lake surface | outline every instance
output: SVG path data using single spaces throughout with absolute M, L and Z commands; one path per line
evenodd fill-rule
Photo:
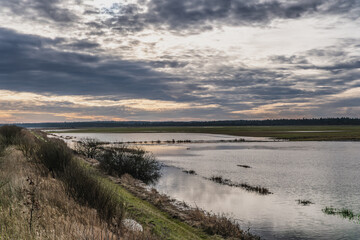
M 166 165 L 162 170 L 163 175 L 154 187 L 159 191 L 179 200 L 215 213 L 225 213 L 239 221 L 243 229 L 250 228 L 250 232 L 260 235 L 264 239 L 360 239 L 360 224 L 337 216 L 325 215 L 321 210 L 327 206 L 339 208 L 347 207 L 356 213 L 360 213 L 360 143 L 356 142 L 239 142 L 237 143 L 206 143 L 190 144 L 144 145 L 147 150 L 152 151 L 159 160 Z M 266 187 L 274 194 L 264 196 L 238 188 L 223 186 L 205 179 L 214 175 L 220 175 L 235 182 Z M 198 140 L 234 138 L 233 136 L 200 134 L 177 135 L 177 140 L 194 139 Z M 156 137 L 150 140 L 167 140 L 175 138 L 175 134 L 130 134 L 139 141 Z M 108 134 L 92 134 L 91 136 L 103 141 L 109 141 Z M 298 205 L 297 199 L 311 200 L 314 204 L 307 206 Z M 198 175 L 194 176 L 181 172 L 185 170 L 195 170 Z M 250 168 L 240 168 L 239 164 L 252 166 Z M 70 134 L 79 138 L 84 137 L 77 134 Z M 128 138 L 127 133 L 123 139 Z

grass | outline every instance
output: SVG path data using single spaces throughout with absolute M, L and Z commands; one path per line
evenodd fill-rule
M 197 175 L 196 171 L 194 170 L 183 170 L 184 173 L 192 175 Z
M 105 175 L 100 172 L 96 169 L 85 163 L 88 173 L 102 183 L 107 189 L 113 189 L 116 197 L 121 200 L 121 203 L 126 207 L 126 217 L 133 218 L 155 235 L 161 238 L 168 239 L 222 239 L 219 237 L 211 236 L 199 229 L 194 228 L 185 223 L 178 220 L 174 219 L 168 214 L 160 210 L 150 203 L 135 196 L 121 186 L 115 183 Z
M 115 183 L 111 177 L 102 173 L 96 168 L 73 155 L 62 141 L 47 138 L 40 131 L 32 134 L 36 150 L 30 159 L 16 146 L 8 146 L 4 154 L 4 158 L 0 158 L 0 239 L 116 239 L 120 236 L 126 239 L 223 239 L 221 236 L 211 234 L 218 232 L 217 225 L 213 225 L 214 229 L 205 229 L 200 226 L 194 227 L 182 221 L 173 218 L 171 214 L 161 210 L 154 205 L 135 196 L 121 186 Z M 141 233 L 130 232 L 123 228 L 121 222 L 124 217 L 133 219 L 143 225 L 145 231 Z M 223 231 L 232 230 L 229 222 L 219 229 Z M 224 219 L 218 218 L 219 225 Z
M 355 214 L 352 210 L 345 208 L 338 209 L 333 207 L 324 207 L 326 208 L 322 209 L 323 212 L 328 215 L 336 215 L 346 219 L 352 220 L 356 220 L 360 221 L 360 214 Z
M 252 168 L 248 165 L 237 165 L 238 167 L 247 168 Z
M 4 154 L 0 161 L 0 179 L 7 183 L 0 188 L 0 239 L 108 239 L 116 239 L 115 235 L 109 227 L 99 217 L 95 209 L 80 204 L 68 196 L 62 182 L 49 176 L 43 174 L 43 169 L 38 165 L 30 161 L 18 150 L 12 146 L 6 149 Z
M 310 200 L 298 199 L 297 201 L 299 205 L 307 206 L 311 204 L 315 204 Z
M 210 236 L 199 229 L 194 228 L 176 219 L 174 219 L 168 214 L 159 210 L 158 208 L 146 201 L 140 199 L 136 197 L 130 193 L 122 187 L 116 184 L 109 180 L 110 181 L 105 181 L 105 183 L 116 188 L 117 190 L 116 192 L 121 196 L 124 202 L 129 216 L 145 226 L 151 226 L 151 230 L 153 233 L 161 238 L 168 239 L 221 239 L 220 237 Z
M 229 179 L 225 179 L 221 176 L 213 176 L 207 179 L 210 180 L 220 184 L 225 185 L 232 187 L 239 187 L 244 189 L 247 191 L 259 193 L 259 194 L 264 195 L 273 194 L 267 188 L 259 186 L 253 186 L 246 183 L 235 183 L 233 182 Z
M 210 213 L 198 208 L 192 208 L 183 202 L 177 202 L 176 200 L 172 199 L 165 195 L 158 193 L 155 189 L 147 190 L 139 181 L 134 179 L 129 175 L 124 175 L 121 179 L 121 184 L 133 194 L 151 203 L 163 211 L 167 212 L 174 219 L 178 219 L 185 222 L 194 227 L 204 229 L 202 230 L 211 235 L 223 236 L 226 239 L 259 239 L 259 237 L 252 235 L 248 232 L 244 232 L 236 221 L 222 214 L 218 214 Z M 175 207 L 177 206 L 181 206 L 181 208 Z
M 210 180 L 220 184 L 226 185 L 231 184 L 231 181 L 229 179 L 225 179 L 221 176 L 212 176 L 208 179 Z
M 76 129 L 68 130 L 65 132 L 74 133 L 150 133 L 154 132 L 183 133 L 200 133 L 221 134 L 225 134 L 238 136 L 261 137 L 269 137 L 277 139 L 286 139 L 292 141 L 360 141 L 360 126 L 346 126 L 339 125 L 337 126 L 235 126 L 213 127 L 128 127 L 106 128 L 96 128 Z M 300 132 L 302 131 L 330 131 L 328 132 Z

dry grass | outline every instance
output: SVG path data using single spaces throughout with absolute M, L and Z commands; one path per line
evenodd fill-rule
M 196 208 L 188 211 L 192 221 L 194 222 L 194 225 L 202 229 L 207 233 L 211 235 L 218 235 L 222 236 L 226 238 L 235 239 L 242 239 L 244 240 L 259 239 L 255 236 L 254 236 L 247 232 L 243 231 L 238 223 L 225 215 L 218 214 L 214 214 L 210 213 L 198 208 Z
M 23 156 L 22 152 L 10 146 L 4 153 L 0 163 L 0 177 L 1 181 L 7 183 L 0 188 L 0 239 L 86 239 L 120 239 L 120 234 L 119 229 L 112 229 L 101 219 L 95 209 L 79 204 L 72 198 L 67 195 L 66 190 L 62 182 L 47 175 L 42 174 L 46 171 L 42 167 L 42 166 L 28 160 Z M 147 234 L 126 232 L 123 231 L 121 239 L 143 239 L 150 239 Z

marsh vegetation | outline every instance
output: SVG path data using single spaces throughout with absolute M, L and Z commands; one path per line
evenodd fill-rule
M 323 212 L 328 215 L 336 215 L 341 217 L 344 218 L 351 220 L 357 220 L 359 224 L 360 222 L 360 214 L 355 214 L 352 210 L 345 208 L 337 209 L 339 208 L 329 207 L 324 207 L 326 208 L 322 209 Z
M 192 170 L 183 170 L 184 173 L 192 175 L 197 175 L 196 171 Z
M 299 205 L 307 206 L 313 204 L 314 204 L 311 200 L 299 199 L 297 200 L 296 200 Z
M 273 194 L 267 188 L 259 186 L 252 186 L 246 183 L 235 183 L 230 180 L 231 179 L 226 179 L 221 176 L 213 176 L 208 179 L 214 182 L 232 187 L 239 187 L 245 189 L 246 191 L 255 192 L 259 194 L 264 195 Z
M 241 164 L 237 165 L 238 167 L 247 168 L 252 168 L 248 165 L 239 165 Z

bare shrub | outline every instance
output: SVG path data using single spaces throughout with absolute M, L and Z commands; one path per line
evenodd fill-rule
M 100 144 L 100 141 L 96 139 L 92 138 L 84 138 L 75 144 L 75 150 L 76 152 L 85 156 L 89 158 L 94 158 L 97 152 L 98 152 L 98 148 Z
M 21 134 L 18 135 L 16 142 L 19 150 L 21 150 L 25 157 L 29 160 L 31 160 L 35 155 L 37 147 L 37 145 L 35 137 L 28 131 L 24 129 L 22 129 Z

